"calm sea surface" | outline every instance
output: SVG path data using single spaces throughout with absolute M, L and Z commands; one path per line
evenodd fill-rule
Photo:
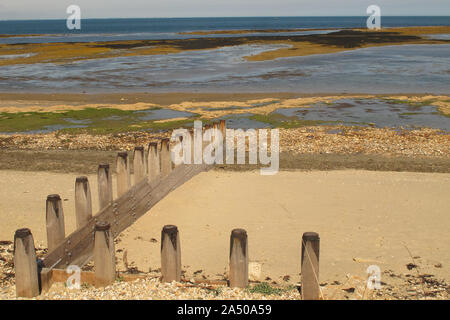
M 367 16 L 360 17 L 246 17 L 224 18 L 166 18 L 132 19 L 82 19 L 82 31 L 70 31 L 70 33 L 97 33 L 101 34 L 114 33 L 159 32 L 178 32 L 204 30 L 277 29 L 300 28 L 345 28 L 366 27 Z M 0 22 L 0 34 L 64 34 L 68 33 L 65 20 L 9 20 Z M 382 27 L 417 26 L 450 25 L 450 17 L 446 16 L 422 17 L 400 17 L 388 16 L 382 18 Z

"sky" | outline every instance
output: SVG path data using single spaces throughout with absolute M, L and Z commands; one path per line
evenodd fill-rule
M 386 16 L 393 15 L 403 16 L 426 15 L 433 15 L 450 16 L 450 0 L 444 0 L 312 0 L 124 0 L 0 0 L 0 20 L 21 19 L 67 19 L 66 8 L 70 5 L 75 4 L 81 8 L 82 18 L 141 18 L 164 17 L 218 17 L 249 16 L 365 16 L 367 6 L 374 4 L 381 8 L 381 14 Z

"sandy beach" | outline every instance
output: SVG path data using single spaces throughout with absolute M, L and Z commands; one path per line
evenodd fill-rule
M 123 258 L 126 251 L 128 268 L 135 268 L 144 273 L 160 269 L 160 231 L 165 224 L 176 224 L 180 229 L 182 250 L 182 263 L 186 278 L 227 279 L 228 250 L 230 230 L 238 227 L 245 228 L 249 236 L 250 261 L 260 264 L 262 272 L 258 280 L 280 285 L 299 283 L 300 240 L 302 232 L 315 231 L 321 235 L 321 254 L 320 279 L 322 284 L 345 283 L 349 276 L 364 279 L 368 265 L 378 265 L 383 272 L 388 271 L 397 274 L 415 274 L 417 270 L 408 270 L 407 265 L 414 262 L 421 273 L 430 274 L 439 279 L 450 280 L 450 256 L 447 247 L 449 234 L 448 199 L 450 174 L 377 172 L 351 170 L 331 171 L 300 171 L 282 172 L 270 177 L 261 176 L 258 172 L 235 172 L 216 170 L 197 176 L 170 194 L 133 225 L 118 237 L 116 248 L 118 270 L 126 271 Z M 0 171 L 1 218 L 4 222 L 0 228 L 0 240 L 11 241 L 15 230 L 21 227 L 30 227 L 38 246 L 46 247 L 45 224 L 45 195 L 57 192 L 63 199 L 67 234 L 75 230 L 74 203 L 74 174 L 61 174 L 41 172 Z M 89 176 L 92 190 L 96 190 L 96 178 Z M 93 192 L 94 212 L 98 209 L 96 192 Z M 382 281 L 392 283 L 394 279 L 389 278 Z

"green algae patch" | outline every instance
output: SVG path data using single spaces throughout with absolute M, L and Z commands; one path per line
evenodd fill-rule
M 289 291 L 297 290 L 296 286 L 291 285 L 283 288 L 271 286 L 269 283 L 265 282 L 261 282 L 247 289 L 251 293 L 258 293 L 264 295 L 281 295 Z
M 116 121 L 102 126 L 98 125 L 96 126 L 94 125 L 83 128 L 65 128 L 58 131 L 58 133 L 79 134 L 86 134 L 101 135 L 123 133 L 141 131 L 155 132 L 162 131 L 166 131 L 180 128 L 181 127 L 192 127 L 195 117 L 183 120 L 178 120 L 162 122 L 154 121 L 139 121 L 134 123 L 125 121 Z
M 79 110 L 71 110 L 59 112 L 26 112 L 12 113 L 4 112 L 0 113 L 0 132 L 6 133 L 27 132 L 31 133 L 36 132 L 58 131 L 65 132 L 102 134 L 123 132 L 145 130 L 166 130 L 185 125 L 192 122 L 198 115 L 194 114 L 190 117 L 180 120 L 176 120 L 172 121 L 168 119 L 163 122 L 156 120 L 143 120 L 144 113 L 133 110 L 125 110 L 110 108 L 87 108 Z M 144 110 L 142 111 L 151 112 L 162 108 L 157 107 Z

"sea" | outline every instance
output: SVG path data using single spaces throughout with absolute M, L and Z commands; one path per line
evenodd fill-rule
M 366 48 L 331 54 L 284 58 L 267 61 L 247 61 L 243 57 L 265 51 L 280 49 L 283 45 L 241 45 L 208 50 L 187 51 L 173 54 L 109 58 L 78 61 L 61 64 L 46 63 L 0 66 L 0 92 L 170 92 L 174 91 L 197 92 L 250 92 L 285 91 L 312 93 L 342 93 L 346 92 L 387 93 L 449 93 L 450 83 L 450 45 L 409 45 Z M 299 29 L 294 32 L 283 32 L 275 34 L 308 34 L 333 32 L 345 28 L 365 28 L 367 17 L 237 17 L 231 18 L 165 18 L 143 19 L 82 19 L 81 30 L 67 30 L 66 20 L 12 20 L 0 21 L 0 35 L 13 35 L 13 37 L 0 37 L 0 44 L 46 43 L 53 42 L 79 42 L 160 39 L 179 39 L 209 37 L 235 37 L 243 34 L 194 35 L 185 33 L 197 31 L 238 30 L 253 30 L 245 36 L 274 34 L 262 30 Z M 380 18 L 382 27 L 433 26 L 450 25 L 450 17 L 401 17 L 388 16 Z M 449 33 L 431 36 L 437 39 L 450 40 Z M 14 59 L 16 55 L 0 55 L 0 59 Z

